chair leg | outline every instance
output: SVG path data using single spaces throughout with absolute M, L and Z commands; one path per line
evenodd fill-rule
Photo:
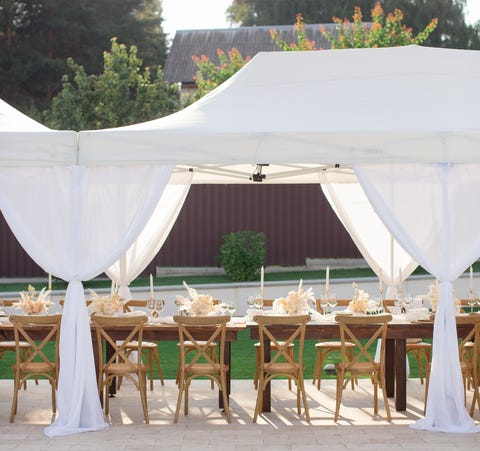
M 20 388 L 20 384 L 19 375 L 16 374 L 14 380 L 14 391 L 11 410 L 10 413 L 10 420 L 9 418 L 10 423 L 14 423 L 14 417 L 17 412 L 18 397 L 18 393 Z
M 259 347 L 255 347 L 255 370 L 254 379 L 253 381 L 255 389 L 259 390 L 258 389 L 259 378 L 260 362 L 260 349 Z
M 139 384 L 139 388 L 142 406 L 143 411 L 144 415 L 145 423 L 149 424 L 149 419 L 147 401 L 147 394 L 146 396 L 147 390 L 146 377 L 146 373 L 141 372 L 137 374 Z
M 174 423 L 176 423 L 178 422 L 179 412 L 181 407 L 182 397 L 184 390 L 184 381 L 182 377 L 178 382 L 179 386 L 179 391 L 177 401 L 176 409 L 174 417 Z
M 338 368 L 337 371 L 337 375 L 336 394 L 336 406 L 334 418 L 334 422 L 337 422 L 339 417 L 339 411 L 342 397 L 344 381 L 343 383 L 344 377 L 343 371 L 338 372 Z
M 391 415 L 390 408 L 386 391 L 385 382 L 385 378 L 384 374 L 382 374 L 381 379 L 381 387 L 383 395 L 385 407 L 386 412 L 388 421 L 390 422 L 391 420 Z
M 161 366 L 160 358 L 160 354 L 157 347 L 157 349 L 154 349 L 153 355 L 153 359 L 154 359 L 156 363 L 160 381 L 161 381 L 161 385 L 164 386 L 164 379 L 163 372 Z
M 312 384 L 316 385 L 315 384 L 315 381 L 317 381 L 317 389 L 320 390 L 321 378 L 321 372 L 324 359 L 322 349 L 317 347 L 317 357 L 313 374 Z
M 227 421 L 230 425 L 231 421 L 231 417 L 228 400 L 226 387 L 227 387 L 226 381 L 226 377 L 225 373 L 222 373 L 220 377 L 221 377 L 221 379 L 220 388 L 222 392 L 223 402 L 224 409 Z
M 53 413 L 56 413 L 56 384 L 54 379 L 52 375 L 52 379 L 50 381 L 52 393 L 52 409 Z
M 306 397 L 306 393 L 304 383 L 303 375 L 300 375 L 300 376 L 297 383 L 300 387 L 302 396 L 305 414 L 306 421 L 310 423 L 310 419 L 309 410 Z
M 257 389 L 257 399 L 254 413 L 253 422 L 256 423 L 257 419 L 258 416 L 261 411 L 263 403 L 263 398 L 264 384 L 265 386 L 264 379 L 264 375 L 260 373 Z

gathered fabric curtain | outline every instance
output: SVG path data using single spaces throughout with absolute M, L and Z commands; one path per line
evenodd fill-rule
M 323 171 L 320 175 L 321 187 L 328 201 L 364 258 L 379 278 L 388 287 L 383 297 L 389 299 L 395 296 L 395 288 L 408 278 L 418 265 L 414 259 L 405 251 L 387 228 L 374 210 L 356 176 L 354 172 L 337 174 L 333 171 Z
M 121 297 L 126 300 L 131 299 L 131 293 L 128 285 L 145 269 L 162 247 L 170 232 L 183 206 L 185 200 L 188 194 L 193 176 L 192 171 L 181 175 L 175 174 L 175 183 L 169 182 L 165 188 L 157 205 L 151 217 L 143 230 L 139 236 L 125 253 L 111 266 L 105 272 L 115 284 L 119 287 L 118 292 Z
M 140 166 L 117 167 L 4 167 L 0 168 L 0 207 L 10 227 L 22 246 L 42 269 L 68 282 L 62 318 L 60 341 L 60 369 L 57 402 L 57 420 L 44 430 L 48 437 L 103 429 L 107 427 L 99 400 L 89 321 L 82 282 L 90 279 L 104 271 L 126 251 L 138 236 L 151 216 L 172 172 L 172 166 Z
M 478 193 L 480 189 L 480 164 L 451 164 L 447 163 L 415 164 L 386 164 L 356 164 L 354 169 L 363 188 L 375 211 L 396 239 L 413 258 L 440 281 L 440 296 L 434 323 L 432 362 L 426 416 L 415 423 L 413 428 L 457 433 L 480 432 L 480 426 L 476 426 L 465 408 L 462 376 L 460 369 L 452 283 L 480 256 L 480 237 L 476 227 L 478 212 Z

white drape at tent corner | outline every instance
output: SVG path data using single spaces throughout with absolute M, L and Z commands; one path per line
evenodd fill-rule
M 388 288 L 384 297 L 388 299 L 392 297 L 396 287 L 404 281 L 415 269 L 418 265 L 415 261 L 400 245 L 392 236 L 372 207 L 355 173 L 348 174 L 343 171 L 340 177 L 333 171 L 323 171 L 320 175 L 321 186 L 325 196 L 362 255 L 373 270 Z
M 363 164 L 353 166 L 359 180 L 375 210 L 398 241 L 423 267 L 440 280 L 440 297 L 434 324 L 432 363 L 426 417 L 417 421 L 413 428 L 459 433 L 480 432 L 480 426 L 476 426 L 464 406 L 463 385 L 459 361 L 452 284 L 480 255 L 480 238 L 476 225 L 479 219 L 478 199 L 480 164 L 448 164 L 444 163 L 420 164 L 396 164 Z
M 82 281 L 87 280 L 101 273 L 120 257 L 138 236 L 150 217 L 172 173 L 172 166 L 99 167 L 89 168 L 81 166 L 45 167 L 0 167 L 0 207 L 13 232 L 26 251 L 45 271 L 69 282 L 66 295 L 62 319 L 60 342 L 60 365 L 57 418 L 55 422 L 44 430 L 47 436 L 56 436 L 107 428 L 108 424 L 104 420 L 98 394 L 90 329 Z
M 175 175 L 175 183 L 170 183 L 166 186 L 158 203 L 152 215 L 147 224 L 139 236 L 126 252 L 111 266 L 106 270 L 106 274 L 119 286 L 119 293 L 122 298 L 127 300 L 131 299 L 131 295 L 129 285 L 145 268 L 152 260 L 159 251 L 169 234 L 181 210 L 190 188 L 193 175 L 193 171 Z

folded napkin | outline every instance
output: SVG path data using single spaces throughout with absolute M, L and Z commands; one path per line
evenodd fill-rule
M 151 317 L 149 319 L 149 323 L 152 324 L 175 324 L 175 323 L 172 316 L 160 316 L 155 318 Z
M 407 311 L 406 315 L 406 319 L 407 319 L 411 321 L 416 320 L 422 320 L 429 319 L 430 314 L 429 309 L 425 308 L 412 308 Z

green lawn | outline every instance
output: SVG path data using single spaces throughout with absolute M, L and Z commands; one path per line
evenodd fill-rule
M 238 333 L 238 341 L 232 343 L 232 365 L 231 370 L 233 379 L 253 379 L 255 364 L 255 359 L 254 340 L 250 339 L 249 330 L 245 330 Z M 168 379 L 175 379 L 178 362 L 178 351 L 176 342 L 159 342 L 159 349 L 164 377 Z M 306 340 L 304 353 L 305 375 L 306 381 L 311 380 L 316 359 L 315 340 Z M 14 353 L 7 353 L 0 361 L 0 379 L 5 379 L 12 378 L 11 366 L 14 361 Z M 411 377 L 418 377 L 418 371 L 417 364 L 415 359 L 410 358 L 410 373 Z M 327 358 L 327 363 L 334 363 L 339 360 L 339 355 L 331 354 Z M 326 374 L 323 371 L 322 378 L 335 378 L 336 375 Z M 52 353 L 52 346 L 47 345 L 51 357 Z

